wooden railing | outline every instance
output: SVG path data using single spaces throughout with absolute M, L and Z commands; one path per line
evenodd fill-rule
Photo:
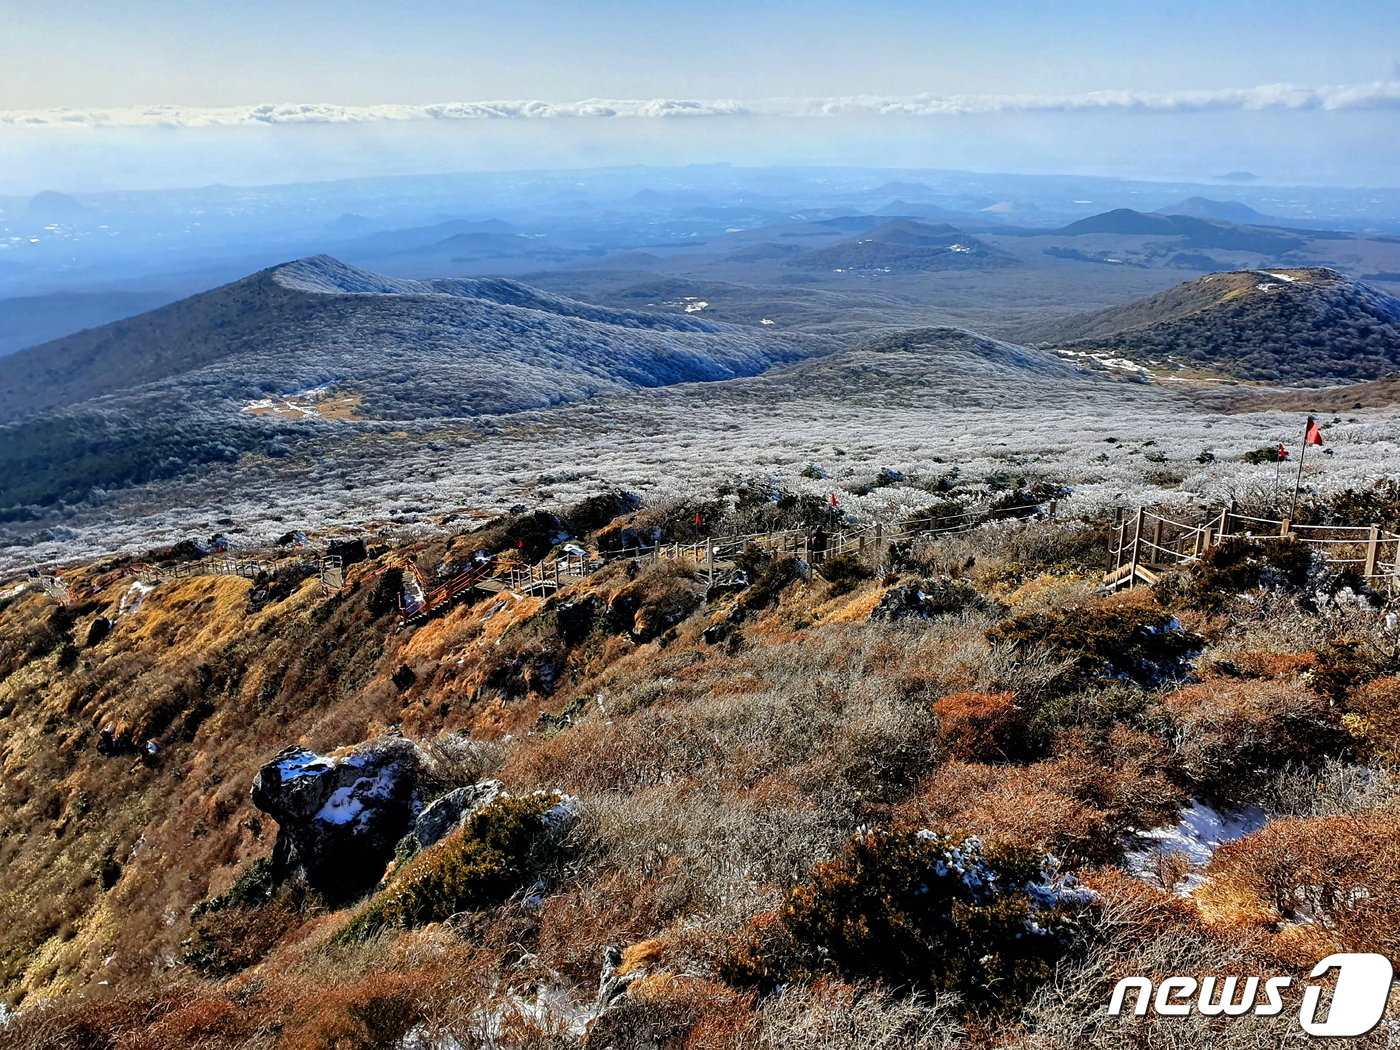
M 1322 554 L 1329 565 L 1352 569 L 1373 587 L 1400 591 L 1400 534 L 1382 529 L 1380 525 L 1348 526 L 1295 524 L 1286 519 L 1271 519 L 1243 514 L 1233 504 L 1201 523 L 1184 522 L 1141 506 L 1130 518 L 1119 511 L 1110 534 L 1108 569 L 1102 582 L 1112 590 L 1156 582 L 1164 570 L 1198 561 L 1202 555 L 1225 539 L 1244 538 L 1256 540 L 1295 538 Z
M 215 575 L 236 575 L 254 579 L 292 565 L 317 573 L 323 594 L 339 593 L 395 568 L 403 569 L 410 580 L 399 600 L 403 623 L 420 619 L 473 590 L 547 593 L 582 580 L 610 562 L 629 559 L 657 562 L 687 562 L 695 565 L 711 587 L 732 585 L 743 578 L 735 559 L 752 546 L 772 555 L 799 557 L 811 563 L 846 554 L 868 559 L 882 559 L 890 544 L 966 533 L 990 524 L 1036 516 L 1055 517 L 1055 501 L 998 508 L 982 508 L 900 522 L 857 525 L 838 530 L 796 529 L 719 536 L 697 541 L 658 543 L 593 553 L 577 552 L 531 564 L 499 557 L 477 562 L 443 582 L 432 585 L 409 556 L 403 555 L 352 578 L 341 556 L 300 557 L 263 561 L 223 556 L 165 566 L 136 563 L 97 581 L 87 590 L 90 597 L 123 577 L 138 576 L 151 582 Z M 44 574 L 37 568 L 31 572 L 51 596 L 64 603 L 73 599 L 58 576 Z

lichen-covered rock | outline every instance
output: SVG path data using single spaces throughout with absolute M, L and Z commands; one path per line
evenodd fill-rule
M 487 780 L 480 783 L 456 789 L 435 800 L 421 812 L 414 825 L 413 834 L 421 850 L 425 849 L 442 839 L 477 810 L 495 800 L 504 791 L 504 786 L 500 780 Z
M 300 747 L 288 747 L 264 766 L 255 777 L 251 793 L 253 804 L 276 819 L 279 828 L 273 854 L 274 871 L 279 879 L 299 877 L 334 903 L 351 900 L 374 886 L 381 878 L 397 842 L 409 831 L 422 808 L 418 784 L 427 758 L 415 743 L 397 736 L 380 738 L 345 752 L 324 756 Z

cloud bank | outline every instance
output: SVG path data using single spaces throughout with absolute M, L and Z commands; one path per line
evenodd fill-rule
M 163 127 L 186 128 L 429 121 L 516 120 L 773 116 L 783 117 L 876 116 L 948 116 L 1024 112 L 1102 112 L 1179 113 L 1231 111 L 1331 111 L 1400 109 L 1400 80 L 1327 87 L 1268 85 L 1247 88 L 1167 92 L 1101 91 L 1073 94 L 932 95 L 896 96 L 863 95 L 827 98 L 740 100 L 616 100 L 592 99 L 562 104 L 533 100 L 359 106 L 307 103 L 210 108 L 178 106 L 0 111 L 0 126 L 31 128 L 92 127 Z

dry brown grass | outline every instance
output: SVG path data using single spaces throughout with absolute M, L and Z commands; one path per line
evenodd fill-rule
M 1072 656 L 990 639 L 1000 606 L 909 625 L 867 622 L 892 578 L 871 579 L 838 596 L 822 581 L 788 583 L 752 610 L 721 645 L 706 644 L 701 632 L 727 605 L 690 610 L 694 583 L 685 572 L 616 567 L 552 599 L 483 599 L 400 634 L 369 586 L 326 600 L 311 583 L 284 600 L 250 612 L 246 580 L 204 578 L 162 584 L 98 646 L 82 647 L 91 618 L 116 612 L 120 590 L 62 614 L 31 595 L 0 606 L 0 812 L 0 868 L 0 969 L 10 998 L 30 996 L 16 1046 L 253 1048 L 390 1045 L 413 1028 L 427 1050 L 476 1039 L 487 1021 L 525 1047 L 566 1047 L 595 988 L 603 948 L 623 947 L 639 980 L 615 1029 L 649 1045 L 664 1031 L 677 1047 L 744 1050 L 1113 1047 L 1286 1045 L 1287 1031 L 1196 1026 L 1126 1030 L 1099 1017 L 1113 974 L 1246 966 L 1278 954 L 1260 881 L 1304 844 L 1283 841 L 1219 879 L 1232 919 L 1203 923 L 1190 905 L 1104 871 L 1092 877 L 1109 903 L 1087 952 L 1018 1024 L 969 1018 L 953 999 L 930 1004 L 874 987 L 794 987 L 756 1002 L 714 981 L 715 965 L 742 929 L 863 826 L 901 818 L 936 828 L 953 826 L 1042 845 L 1076 866 L 1114 863 L 1130 829 L 1170 822 L 1190 786 L 1307 815 L 1389 814 L 1397 793 L 1336 764 L 1347 743 L 1340 716 L 1382 758 L 1397 705 L 1383 645 L 1335 646 L 1350 634 L 1339 621 L 1266 600 L 1234 620 L 1190 613 L 1186 626 L 1206 637 L 1201 685 L 1169 691 L 1071 678 Z M 275 829 L 246 798 L 255 768 L 289 742 L 329 750 L 397 726 L 431 747 L 442 787 L 499 775 L 511 791 L 568 791 L 582 802 L 563 877 L 501 906 L 345 949 L 328 944 L 347 916 L 306 912 L 266 944 L 263 960 L 224 983 L 193 981 L 178 964 L 196 901 L 226 890 L 250 859 L 267 855 Z M 1087 549 L 1075 528 L 1026 526 L 931 546 L 919 556 L 993 594 L 1016 614 L 1148 608 L 1148 593 L 1101 600 L 1077 565 Z M 158 735 L 163 753 L 149 766 L 95 753 L 96 731 L 108 722 L 135 741 Z M 1390 943 L 1389 914 L 1341 911 L 1336 943 Z M 1389 894 L 1388 869 L 1322 852 L 1314 863 Z M 560 622 L 561 604 L 593 600 L 586 631 Z M 1380 834 L 1373 828 L 1340 836 L 1354 852 Z M 63 993 L 58 1007 L 37 1009 L 39 995 Z M 435 563 L 451 544 L 420 552 Z

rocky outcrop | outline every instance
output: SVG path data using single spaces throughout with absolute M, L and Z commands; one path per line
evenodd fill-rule
M 477 784 L 456 789 L 436 800 L 423 810 L 414 823 L 413 835 L 420 849 L 426 849 L 442 839 L 479 809 L 498 798 L 504 790 L 504 786 L 500 780 L 488 780 Z
M 399 736 L 380 738 L 350 750 L 326 756 L 296 746 L 285 749 L 263 767 L 252 782 L 252 802 L 277 821 L 279 828 L 273 854 L 274 873 L 281 880 L 299 877 L 334 904 L 351 900 L 378 884 L 396 846 L 421 812 L 420 784 L 427 757 L 416 744 Z

